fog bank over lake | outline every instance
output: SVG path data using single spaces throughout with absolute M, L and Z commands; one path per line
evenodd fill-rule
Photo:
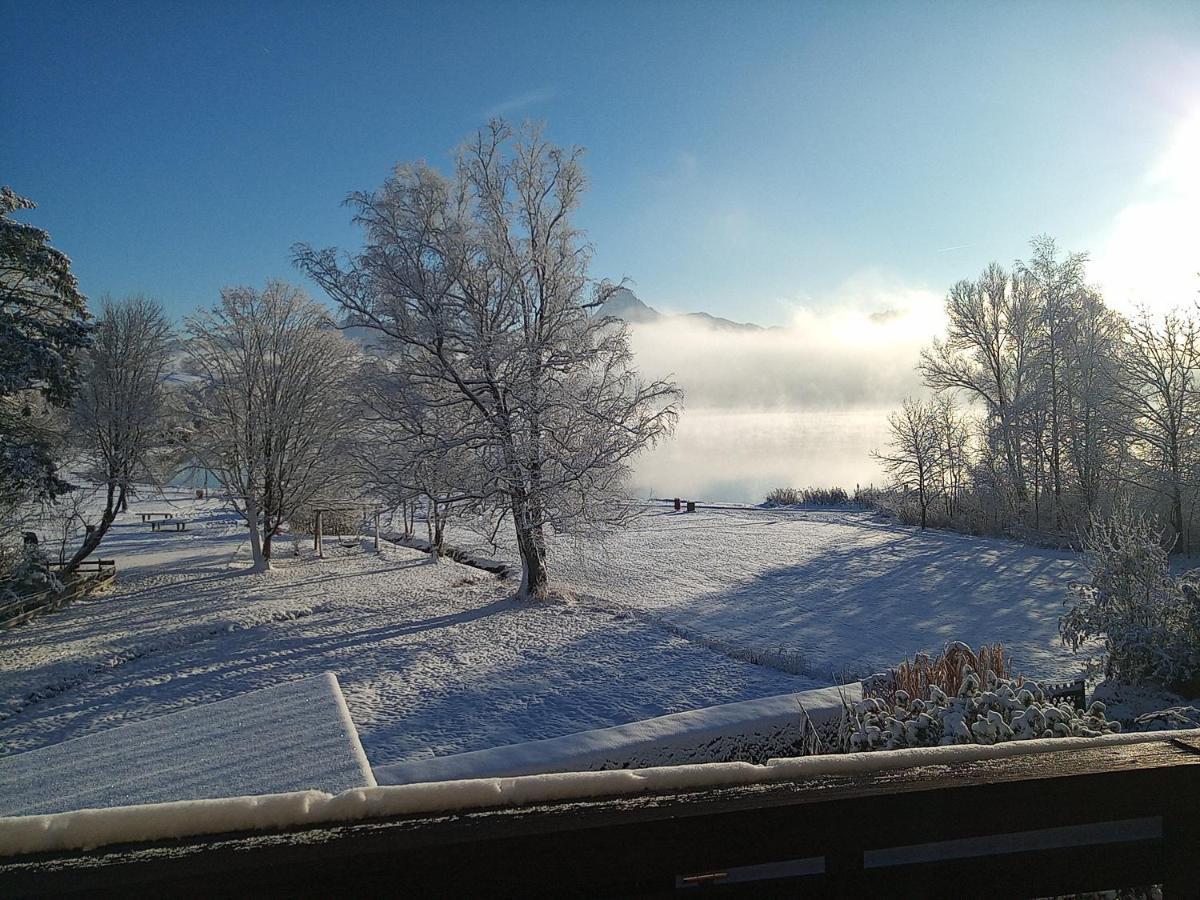
M 893 285 L 878 277 L 853 278 L 822 309 L 796 306 L 789 325 L 765 327 L 705 315 L 659 312 L 628 291 L 622 291 L 605 311 L 630 323 L 631 344 L 639 367 L 647 377 L 674 379 L 687 395 L 674 438 L 635 460 L 632 486 L 636 497 L 648 495 L 758 503 L 772 487 L 842 487 L 852 492 L 855 485 L 882 484 L 881 468 L 870 452 L 885 447 L 888 438 L 887 415 L 907 397 L 925 391 L 915 369 L 921 348 L 943 329 L 942 298 L 931 290 Z
M 633 496 L 685 497 L 697 499 L 757 503 L 774 487 L 840 486 L 851 492 L 856 484 L 882 483 L 879 463 L 870 457 L 871 450 L 883 447 L 887 439 L 887 408 L 827 411 L 741 411 L 722 409 L 685 409 L 674 439 L 639 458 L 632 478 Z

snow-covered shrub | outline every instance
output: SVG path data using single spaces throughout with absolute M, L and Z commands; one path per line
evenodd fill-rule
M 1121 508 L 1109 520 L 1094 517 L 1083 545 L 1091 583 L 1070 585 L 1072 606 L 1059 622 L 1062 641 L 1076 651 L 1095 638 L 1103 638 L 1103 670 L 1106 677 L 1137 685 L 1147 679 L 1173 686 L 1195 678 L 1200 670 L 1200 572 L 1177 577 L 1171 574 L 1162 529 L 1145 516 Z
M 789 506 L 801 504 L 801 492 L 793 488 L 775 488 L 765 497 L 765 506 Z
M 793 488 L 774 488 L 765 499 L 765 505 L 769 507 L 780 506 L 810 505 L 817 506 L 843 506 L 850 503 L 850 496 L 844 488 L 835 486 L 830 488 L 811 487 L 800 490 Z
M 805 504 L 835 506 L 846 505 L 849 501 L 849 496 L 845 489 L 836 486 L 829 488 L 806 488 L 803 493 Z
M 1200 708 L 1193 706 L 1179 706 L 1155 711 L 1139 716 L 1135 721 L 1136 731 L 1156 731 L 1200 728 Z
M 51 571 L 44 557 L 39 554 L 26 552 L 21 560 L 11 570 L 0 584 L 0 604 L 47 594 L 61 594 L 64 590 L 64 586 L 56 574 Z
M 1084 712 L 1063 701 L 1057 703 L 1048 698 L 1042 687 L 1033 681 L 1018 685 L 989 671 L 983 680 L 973 671 L 967 671 L 956 694 L 950 694 L 933 684 L 925 697 L 914 697 L 899 689 L 890 703 L 879 697 L 868 697 L 856 703 L 845 703 L 838 733 L 838 752 L 854 752 L 973 743 L 989 745 L 1006 741 L 1056 737 L 1092 737 L 1120 731 L 1120 723 L 1106 721 L 1104 704 L 1096 701 Z

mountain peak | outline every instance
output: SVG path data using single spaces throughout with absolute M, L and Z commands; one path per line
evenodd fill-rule
M 702 322 L 713 328 L 724 330 L 745 331 L 761 331 L 764 327 L 751 323 L 740 323 L 704 312 L 695 312 L 676 315 L 662 313 L 645 303 L 627 288 L 618 288 L 603 305 L 603 314 L 621 319 L 632 324 L 644 324 L 658 322 L 669 319 L 684 319 Z
M 639 299 L 632 291 L 622 287 L 617 289 L 605 302 L 602 309 L 604 314 L 632 323 L 640 323 L 653 322 L 662 319 L 663 315 Z

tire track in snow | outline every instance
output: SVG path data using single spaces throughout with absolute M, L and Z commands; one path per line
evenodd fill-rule
M 823 677 L 813 671 L 805 654 L 797 650 L 789 650 L 781 647 L 776 650 L 764 650 L 716 638 L 688 628 L 670 620 L 624 602 L 587 594 L 575 593 L 576 598 L 587 602 L 588 611 L 617 615 L 621 614 L 666 632 L 687 642 L 715 652 L 732 660 L 748 663 L 784 673 L 817 679 Z
M 186 631 L 165 642 L 147 647 L 132 648 L 115 653 L 102 662 L 95 663 L 72 675 L 30 692 L 7 711 L 0 714 L 0 725 L 41 703 L 61 696 L 75 688 L 82 686 L 95 676 L 143 659 L 191 645 L 222 635 L 251 630 L 282 622 L 293 621 L 324 612 L 331 608 L 331 603 L 318 606 L 277 611 L 268 618 L 256 622 L 244 623 L 228 621 L 219 626 Z M 4 750 L 0 744 L 0 755 Z

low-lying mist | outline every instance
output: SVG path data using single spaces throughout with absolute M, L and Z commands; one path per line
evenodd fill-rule
M 649 376 L 672 375 L 687 394 L 676 437 L 643 456 L 636 464 L 632 487 L 637 494 L 757 503 L 775 486 L 853 486 L 881 482 L 881 471 L 869 453 L 887 443 L 887 414 L 906 396 L 923 391 L 915 369 L 920 350 L 940 329 L 941 298 L 926 291 L 866 292 L 823 313 L 798 308 L 791 325 L 764 329 L 676 314 L 630 326 L 639 366 Z

